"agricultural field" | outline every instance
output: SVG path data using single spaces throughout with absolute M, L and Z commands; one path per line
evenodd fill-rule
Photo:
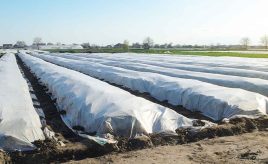
M 163 152 L 188 150 L 184 153 L 188 163 L 195 162 L 212 162 L 220 158 L 219 162 L 267 162 L 268 158 L 265 152 L 268 146 L 264 136 L 267 136 L 268 124 L 268 59 L 262 58 L 219 57 L 188 55 L 177 55 L 137 53 L 57 53 L 22 50 L 18 52 L 8 52 L 0 58 L 0 113 L 1 118 L 0 127 L 0 138 L 1 158 L 2 162 L 29 163 L 73 162 L 81 160 L 90 163 L 98 163 L 99 159 L 121 163 L 138 161 L 145 157 L 141 154 L 147 154 L 154 159 L 157 153 Z M 224 143 L 231 140 L 243 144 L 234 151 L 226 154 L 229 147 L 225 147 L 223 152 L 219 152 L 220 146 L 212 147 L 210 143 Z M 260 148 L 247 153 L 244 147 L 261 144 Z M 138 159 L 131 158 L 122 162 L 123 156 L 129 156 L 137 154 L 142 157 Z M 195 161 L 205 155 L 205 150 L 215 152 L 206 159 L 202 157 L 202 161 Z M 241 138 L 248 139 L 256 136 L 255 142 L 241 142 Z M 204 150 L 203 154 L 188 155 L 197 149 Z M 176 163 L 178 159 L 172 157 L 170 163 Z M 228 154 L 232 159 L 227 160 Z M 154 154 L 149 154 L 151 149 Z M 239 139 L 235 138 L 237 134 Z
M 219 50 L 191 50 L 169 49 L 147 49 L 149 50 L 143 49 L 130 49 L 126 50 L 118 48 L 103 48 L 95 49 L 97 48 L 93 48 L 89 49 L 56 49 L 46 50 L 52 53 L 144 53 L 153 55 L 156 54 L 160 54 L 181 55 L 185 55 L 206 56 L 213 56 L 217 57 L 226 56 L 233 57 L 254 58 L 268 58 L 268 51 L 266 50 L 259 51 L 251 50 L 247 50 L 249 51 L 243 50 L 232 50 L 228 51 L 228 50 L 223 51 Z

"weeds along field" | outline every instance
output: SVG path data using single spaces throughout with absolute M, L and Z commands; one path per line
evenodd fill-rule
M 55 53 L 27 51 L 21 51 L 18 53 L 8 52 L 0 60 L 0 111 L 1 115 L 0 130 L 0 148 L 4 150 L 1 155 L 3 162 L 31 163 L 66 162 L 72 160 L 78 160 L 90 157 L 98 157 L 113 152 L 119 153 L 162 145 L 173 145 L 199 141 L 206 138 L 210 138 L 235 135 L 255 131 L 265 131 L 268 127 L 268 59 L 256 59 L 233 57 L 155 55 L 128 53 L 94 53 L 90 54 L 82 53 Z

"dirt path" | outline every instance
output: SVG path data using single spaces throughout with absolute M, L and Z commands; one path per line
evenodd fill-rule
M 161 146 L 150 149 L 146 149 L 118 154 L 115 153 L 96 158 L 91 158 L 79 161 L 71 161 L 67 163 L 113 163 L 122 164 L 126 163 L 130 164 L 145 163 L 184 163 L 184 164 L 191 163 L 253 163 L 268 163 L 268 131 L 265 132 L 260 132 L 248 133 L 241 135 L 237 136 L 223 137 L 213 139 L 209 139 L 193 143 L 181 145 L 171 146 Z

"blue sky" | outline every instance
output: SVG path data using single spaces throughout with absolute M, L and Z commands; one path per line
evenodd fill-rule
M 13 43 L 18 40 L 23 40 L 30 44 L 35 36 L 42 37 L 44 42 L 80 43 L 87 42 L 100 45 L 111 44 L 122 42 L 126 39 L 132 42 L 142 42 L 146 36 L 152 37 L 155 42 L 159 43 L 172 42 L 176 44 L 238 44 L 241 37 L 250 37 L 253 44 L 259 44 L 260 37 L 268 33 L 268 0 L 0 0 L 0 44 L 5 43 Z

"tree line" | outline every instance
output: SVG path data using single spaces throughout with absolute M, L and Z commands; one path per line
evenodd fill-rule
M 215 45 L 206 46 L 202 45 L 174 45 L 171 43 L 159 44 L 155 44 L 152 38 L 150 37 L 146 37 L 143 41 L 142 43 L 137 42 L 130 45 L 129 41 L 124 39 L 123 43 L 119 43 L 115 45 L 100 46 L 92 44 L 86 43 L 81 44 L 82 47 L 86 49 L 93 48 L 121 48 L 125 50 L 127 50 L 130 48 L 144 49 L 157 48 L 161 49 L 176 48 L 197 48 L 214 47 L 215 49 L 220 48 L 227 48 L 231 46 L 225 45 L 219 45 L 221 44 Z M 54 45 L 53 43 L 47 43 L 47 44 L 43 42 L 41 37 L 35 37 L 33 41 L 32 45 L 39 49 L 41 47 L 39 46 L 48 45 Z M 246 50 L 250 47 L 251 41 L 249 37 L 245 37 L 240 40 L 240 48 Z M 268 49 L 268 35 L 265 35 L 260 38 L 260 42 L 263 48 Z M 15 45 L 12 47 L 17 48 L 26 48 L 27 44 L 23 41 L 17 41 Z M 56 43 L 55 45 L 63 45 L 60 43 Z
M 251 42 L 250 38 L 246 37 L 242 38 L 240 43 L 241 43 L 242 48 L 247 49 L 249 48 Z M 268 35 L 264 35 L 264 36 L 260 38 L 260 42 L 265 49 L 268 49 Z

